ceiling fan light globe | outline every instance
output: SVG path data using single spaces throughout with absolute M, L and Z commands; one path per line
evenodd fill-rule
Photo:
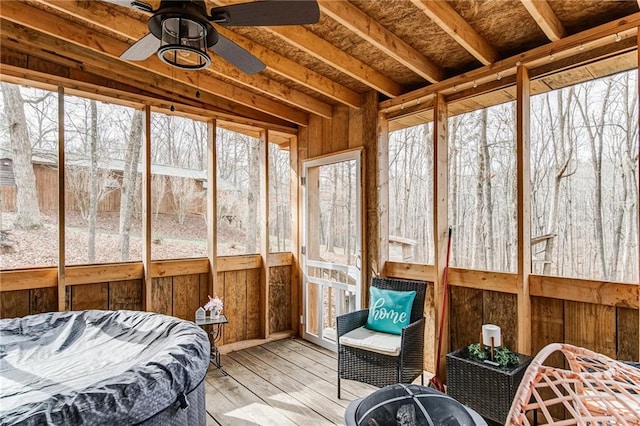
M 161 45 L 157 52 L 158 56 L 163 62 L 176 67 L 186 69 L 200 69 L 205 68 L 210 65 L 211 60 L 207 53 L 207 28 L 199 22 L 185 17 L 170 17 L 162 20 Z

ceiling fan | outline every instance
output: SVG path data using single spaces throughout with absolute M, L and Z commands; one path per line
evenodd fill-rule
M 154 10 L 152 6 L 142 1 L 106 0 L 110 2 L 134 8 L 153 14 L 148 22 L 149 33 L 128 48 L 119 58 L 131 61 L 143 61 L 155 53 L 163 62 L 179 68 L 194 70 L 205 68 L 212 62 L 206 50 L 212 51 L 247 74 L 256 74 L 266 67 L 258 58 L 231 40 L 218 33 L 212 23 L 224 26 L 271 26 L 313 24 L 319 21 L 319 8 L 316 0 L 267 0 L 236 4 L 212 8 L 208 13 L 204 0 L 162 0 L 158 8 Z

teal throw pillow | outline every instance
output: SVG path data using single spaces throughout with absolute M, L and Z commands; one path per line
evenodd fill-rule
M 398 335 L 402 334 L 402 328 L 409 325 L 410 321 L 412 305 L 416 295 L 416 291 L 400 291 L 380 289 L 371 285 L 370 290 L 370 299 L 368 319 L 365 327 L 372 330 Z

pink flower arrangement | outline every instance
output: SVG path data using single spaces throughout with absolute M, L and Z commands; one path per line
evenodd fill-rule
M 204 306 L 204 309 L 207 311 L 213 310 L 218 312 L 219 313 L 222 311 L 223 307 L 223 303 L 221 299 L 219 297 L 215 296 L 214 297 L 208 296 L 209 300 Z

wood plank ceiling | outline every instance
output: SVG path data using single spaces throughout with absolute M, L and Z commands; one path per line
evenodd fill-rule
M 309 113 L 330 119 L 336 106 L 361 107 L 361 94 L 371 90 L 378 92 L 381 101 L 400 97 L 409 92 L 482 67 L 585 30 L 639 12 L 640 1 L 550 0 L 355 0 L 348 1 L 319 0 L 321 18 L 318 24 L 286 27 L 215 27 L 220 33 L 249 50 L 266 64 L 266 69 L 257 75 L 247 75 L 213 54 L 211 67 L 198 71 L 183 71 L 166 66 L 155 55 L 143 62 L 125 62 L 118 57 L 130 45 L 147 33 L 148 14 L 108 2 L 64 0 L 3 0 L 0 4 L 0 36 L 3 75 L 22 76 L 19 61 L 14 59 L 20 52 L 76 70 L 66 77 L 91 81 L 90 76 L 98 76 L 139 89 L 141 93 L 208 110 L 223 117 L 240 116 L 254 123 L 266 123 L 282 128 L 307 125 Z M 241 2 L 236 0 L 207 0 L 207 6 L 212 7 Z M 159 0 L 147 1 L 156 7 Z

